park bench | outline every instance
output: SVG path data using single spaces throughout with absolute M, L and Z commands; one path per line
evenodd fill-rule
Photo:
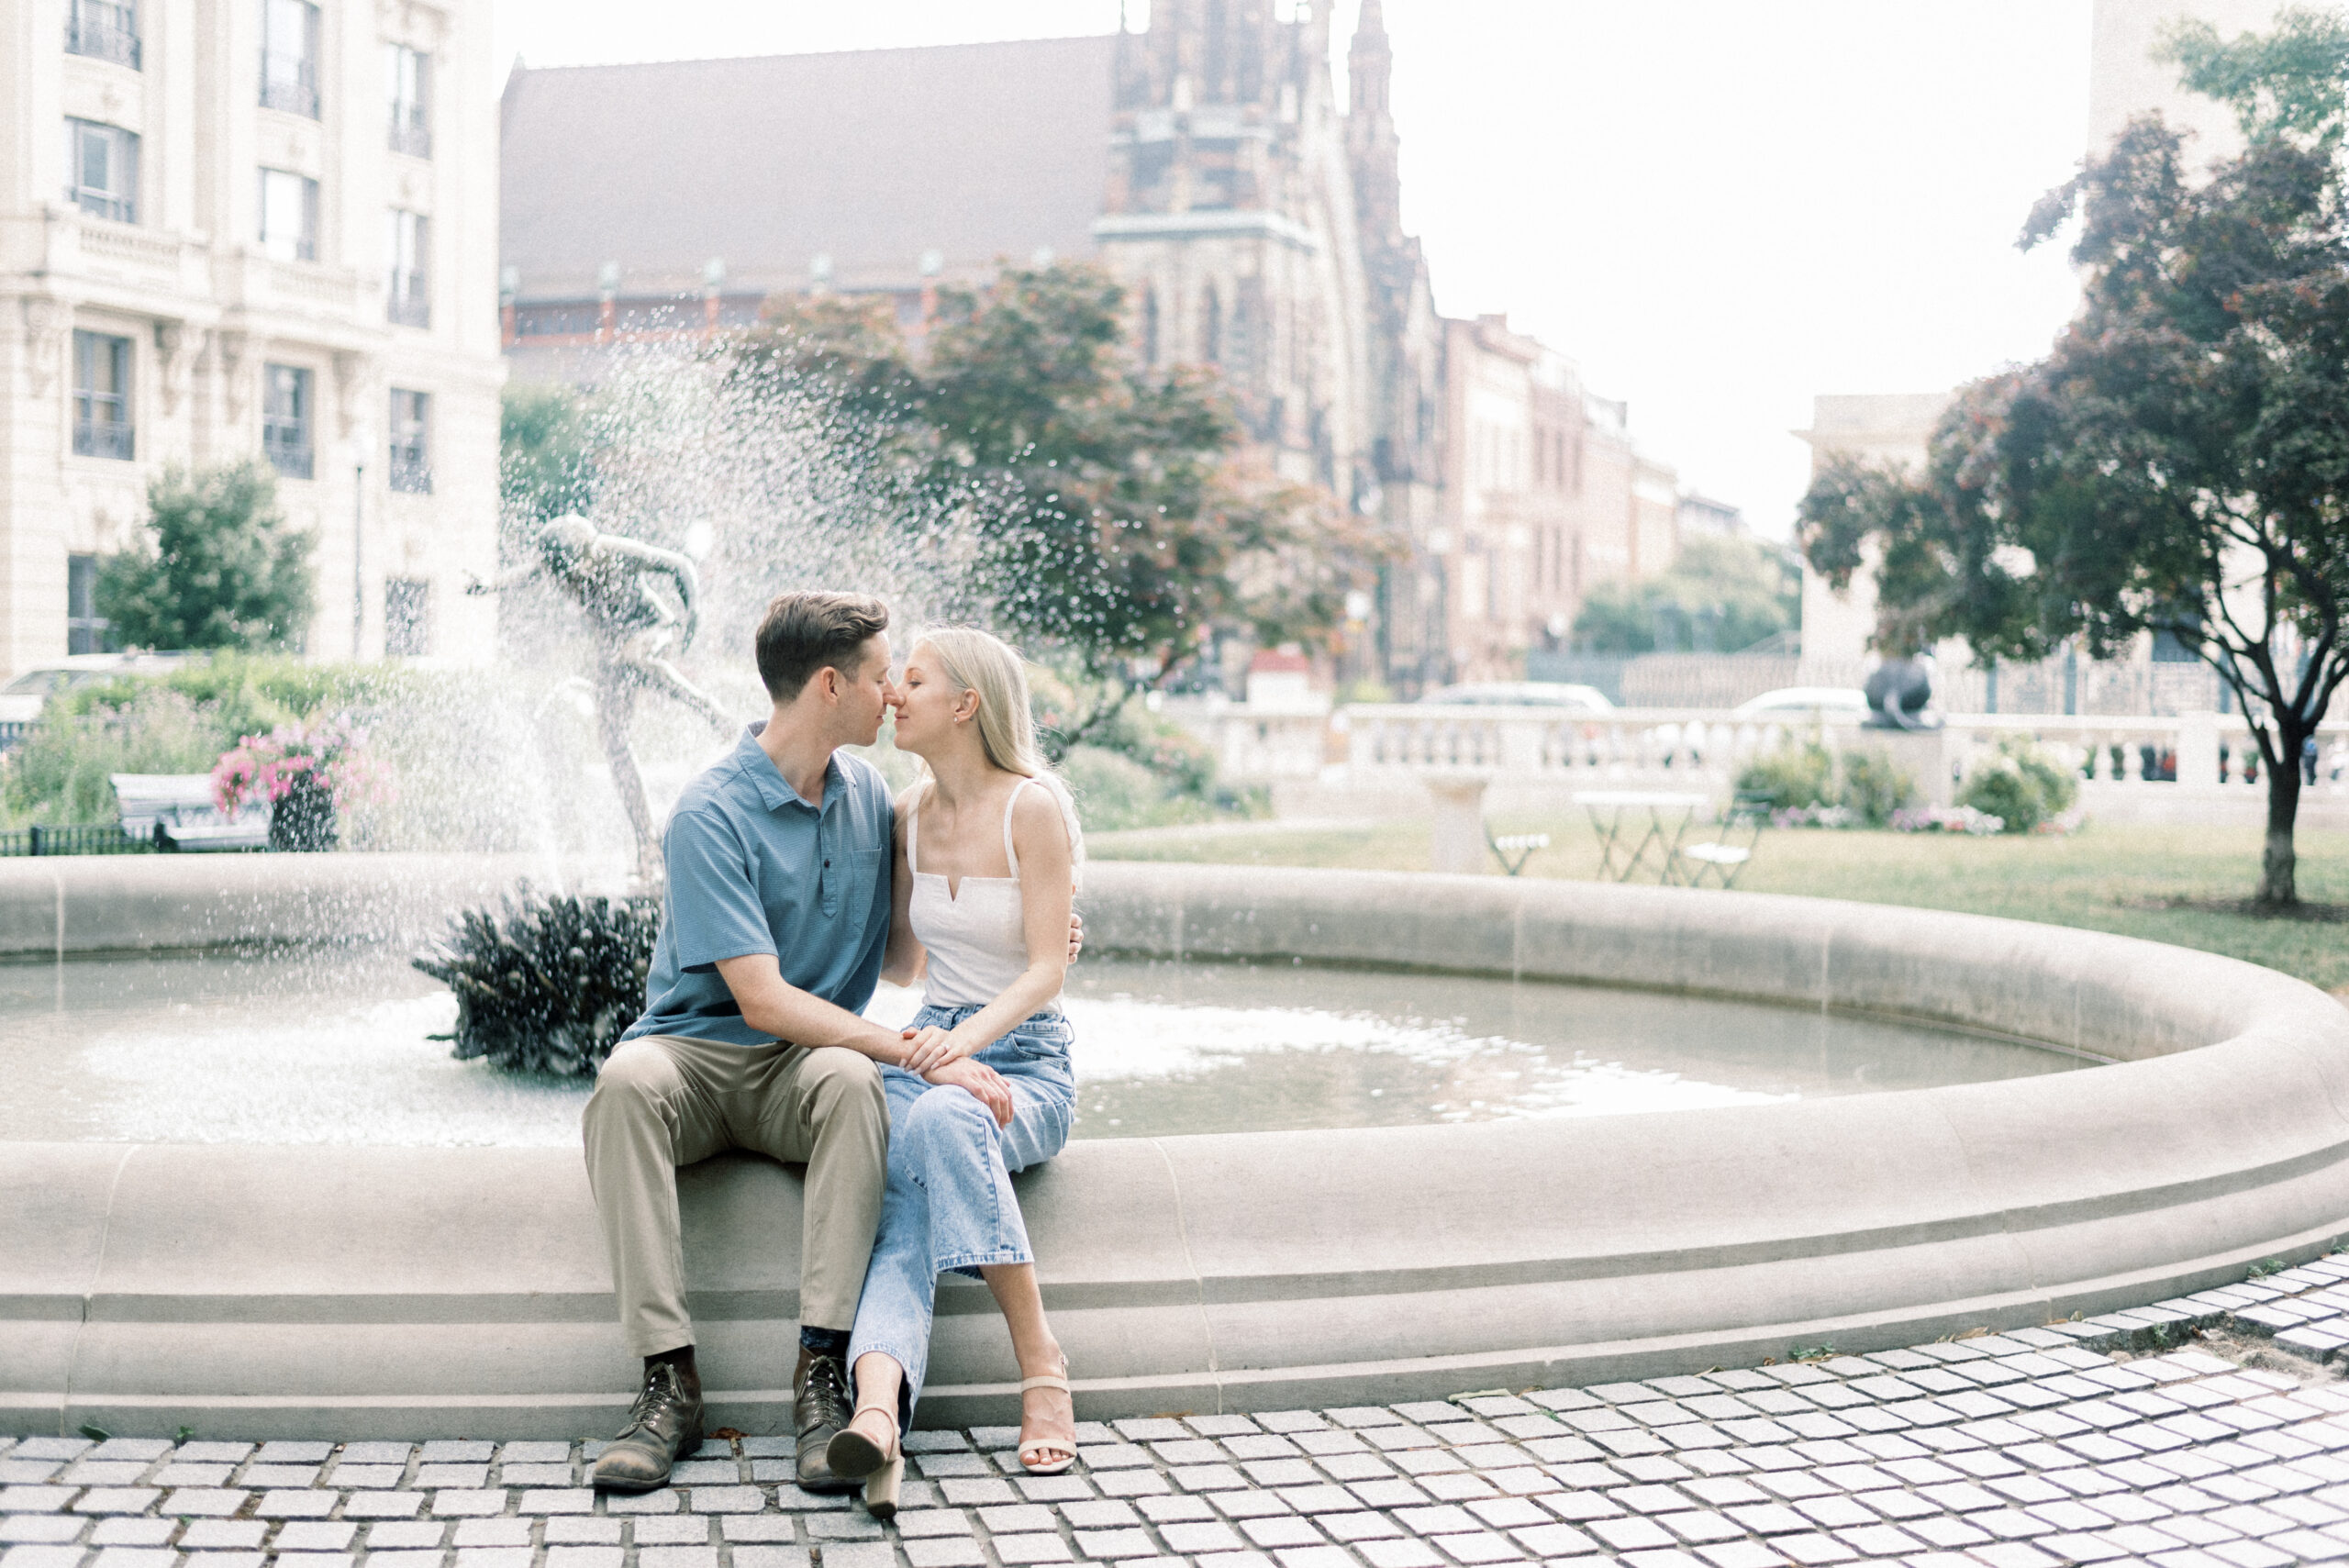
M 266 802 L 250 802 L 227 817 L 215 805 L 210 774 L 161 775 L 118 773 L 109 775 L 117 798 L 120 824 L 125 834 L 152 841 L 158 851 L 206 851 L 268 849 L 271 809 Z

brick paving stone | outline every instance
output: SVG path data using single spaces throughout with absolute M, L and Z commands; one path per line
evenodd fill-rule
M 399 1486 L 406 1467 L 391 1464 L 353 1464 L 346 1462 L 338 1466 L 328 1479 L 327 1484 L 337 1488 L 392 1488 Z M 168 1484 L 168 1470 L 157 1477 L 159 1484 Z
M 626 1555 L 618 1546 L 585 1545 L 550 1545 L 545 1559 L 546 1568 L 621 1568 Z M 370 1556 L 371 1568 L 376 1560 Z
M 1424 1543 L 1416 1540 L 1369 1540 L 1359 1543 L 1353 1550 L 1373 1568 L 1441 1568 L 1444 1561 Z M 11 1564 L 0 1563 L 0 1568 L 12 1568 Z
M 916 1463 L 896 1529 L 885 1531 L 849 1497 L 808 1496 L 793 1485 L 789 1439 L 707 1444 L 661 1493 L 600 1498 L 575 1483 L 597 1442 L 263 1443 L 0 1439 L 0 1567 L 72 1568 L 345 1568 L 361 1549 L 374 1568 L 808 1568 L 812 1542 L 829 1568 L 1006 1568 L 1077 1561 L 1135 1568 L 1481 1568 L 1615 1559 L 1628 1568 L 1826 1568 L 1862 1558 L 1943 1568 L 2279 1568 L 2290 1562 L 2349 1564 L 2349 1389 L 2327 1371 L 2250 1371 L 2196 1349 L 2112 1360 L 2158 1325 L 2202 1321 L 2262 1302 L 2349 1338 L 2349 1254 L 2286 1289 L 2251 1284 L 2081 1322 L 1833 1361 L 1403 1406 L 1080 1423 L 1081 1465 L 1060 1478 L 1020 1473 L 1008 1427 L 907 1435 Z
M 507 1496 L 504 1490 L 447 1489 L 433 1494 L 430 1511 L 437 1516 L 446 1518 L 501 1514 L 505 1507 Z
M 354 1493 L 346 1498 L 342 1510 L 345 1518 L 405 1519 L 413 1518 L 420 1510 L 426 1499 L 426 1494 L 411 1491 L 383 1490 Z
M 1079 1529 L 1073 1532 L 1077 1551 L 1086 1558 L 1108 1560 L 1157 1556 L 1158 1550 L 1147 1530 L 1138 1528 L 1095 1530 Z
M 1180 1553 L 1203 1553 L 1241 1550 L 1246 1544 L 1230 1526 L 1219 1521 L 1161 1523 L 1158 1532 L 1169 1550 Z
M 1340 1514 L 1317 1516 L 1316 1521 L 1321 1529 L 1334 1540 L 1347 1542 L 1399 1537 L 1406 1533 L 1386 1515 L 1367 1510 Z
M 1764 1543 L 1749 1540 L 1738 1540 L 1698 1548 L 1696 1554 L 1713 1568 L 1783 1568 L 1790 1560 Z
M 718 1568 L 718 1553 L 715 1546 L 665 1546 L 641 1549 L 635 1554 L 639 1568 Z M 468 1568 L 461 1560 L 456 1568 Z
M 172 1568 L 178 1562 L 179 1553 L 168 1548 L 117 1547 L 102 1548 L 93 1561 L 93 1568 Z

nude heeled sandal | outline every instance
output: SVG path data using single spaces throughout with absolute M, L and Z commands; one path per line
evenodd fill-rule
M 1074 1440 L 1040 1438 L 1021 1442 L 1018 1451 L 1020 1463 L 1028 1473 L 1039 1476 L 1056 1475 L 1069 1469 L 1076 1458 Z M 1073 1394 L 1063 1363 L 1063 1375 L 1041 1375 L 1024 1379 L 1019 1386 L 1021 1396 L 1033 1388 L 1052 1388 L 1071 1395 L 1073 1414 Z M 1040 1463 L 1031 1462 L 1030 1453 L 1064 1452 L 1066 1456 L 1054 1461 Z
M 870 1516 L 885 1522 L 894 1517 L 898 1508 L 904 1465 L 901 1439 L 894 1410 L 879 1405 L 857 1407 L 851 1419 L 870 1410 L 888 1416 L 892 1433 L 885 1450 L 849 1425 L 833 1436 L 827 1447 L 826 1461 L 833 1474 L 845 1480 L 863 1480 L 863 1500 Z

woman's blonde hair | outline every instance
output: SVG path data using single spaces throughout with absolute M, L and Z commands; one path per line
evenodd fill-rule
M 991 764 L 1008 773 L 1035 779 L 1048 789 L 1059 805 L 1069 837 L 1073 865 L 1080 865 L 1085 859 L 1082 834 L 1072 793 L 1045 760 L 1034 723 L 1024 660 L 1019 651 L 994 635 L 974 628 L 947 627 L 924 630 L 915 640 L 915 648 L 928 647 L 936 657 L 937 673 L 958 691 L 974 694 L 979 700 L 975 722 L 985 756 Z

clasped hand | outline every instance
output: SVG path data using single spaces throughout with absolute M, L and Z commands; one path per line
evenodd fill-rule
M 929 1025 L 921 1029 L 902 1031 L 902 1038 L 911 1043 L 903 1066 L 933 1085 L 961 1087 L 981 1101 L 1002 1127 L 1008 1127 L 1014 1117 L 1014 1104 L 1008 1084 L 999 1073 L 971 1057 L 972 1047 L 953 1040 L 951 1031 Z

